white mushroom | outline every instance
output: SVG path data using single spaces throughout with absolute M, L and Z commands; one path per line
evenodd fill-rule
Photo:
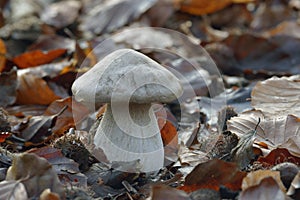
M 128 49 L 122 49 L 111 53 L 99 62 L 91 69 L 75 81 L 72 87 L 72 91 L 76 100 L 90 107 L 96 106 L 102 103 L 108 103 L 106 111 L 101 121 L 94 138 L 94 143 L 96 148 L 101 148 L 109 161 L 131 161 L 139 159 L 141 164 L 141 171 L 145 172 L 156 171 L 163 167 L 164 155 L 163 145 L 158 125 L 151 104 L 153 102 L 169 102 L 179 97 L 182 93 L 182 87 L 180 81 L 169 71 L 148 57 L 136 51 Z

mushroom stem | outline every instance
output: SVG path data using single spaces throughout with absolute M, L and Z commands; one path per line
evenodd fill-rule
M 150 103 L 143 104 L 131 103 L 127 107 L 119 103 L 115 105 L 108 104 L 102 120 L 101 121 L 94 138 L 94 142 L 95 146 L 102 149 L 109 161 L 127 161 L 127 162 L 139 159 L 141 164 L 141 171 L 145 172 L 156 171 L 163 167 L 164 157 L 163 145 L 159 129 L 155 115 Z

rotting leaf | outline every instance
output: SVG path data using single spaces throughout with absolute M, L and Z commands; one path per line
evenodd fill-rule
M 136 19 L 143 13 L 155 4 L 156 0 L 118 0 L 114 1 L 102 0 L 101 4 L 97 1 L 92 1 L 84 5 L 83 13 L 86 14 L 82 18 L 79 28 L 85 32 L 85 33 L 96 34 L 113 31 L 132 21 Z
M 51 25 L 57 28 L 62 28 L 67 26 L 71 24 L 75 21 L 79 14 L 79 11 L 81 7 L 81 1 L 70 0 L 68 1 L 63 1 L 50 4 L 52 5 L 47 6 L 45 10 L 42 12 L 41 16 L 41 20 L 47 24 Z
M 293 114 L 300 117 L 300 78 L 299 74 L 294 76 L 277 78 L 279 77 L 273 77 L 264 81 L 258 82 L 252 91 L 251 98 L 251 102 L 253 107 L 258 110 L 262 111 L 266 117 L 284 116 L 288 114 Z
M 58 179 L 57 175 L 50 164 L 48 163 L 46 159 L 39 157 L 32 153 L 23 153 L 15 155 L 12 165 L 8 170 L 6 180 L 18 180 L 23 183 L 25 187 L 28 194 L 28 197 L 32 197 L 40 195 L 44 189 L 50 188 L 52 192 L 58 193 L 62 198 L 64 195 L 64 191 L 61 184 Z
M 151 191 L 150 196 L 150 200 L 163 200 L 167 199 L 178 200 L 190 200 L 189 195 L 184 192 L 180 190 L 173 188 L 170 187 L 166 185 L 153 185 Z
M 18 76 L 19 86 L 17 90 L 17 98 L 16 103 L 21 104 L 34 104 L 47 105 L 56 100 L 60 98 L 50 89 L 50 88 L 47 84 L 47 82 L 42 79 L 37 77 L 34 75 L 27 73 L 25 73 Z
M 33 153 L 39 156 L 40 157 L 44 158 L 51 164 L 53 169 L 58 176 L 61 182 L 66 185 L 70 184 L 75 185 L 81 187 L 87 187 L 87 177 L 81 173 L 80 172 L 78 163 L 77 163 L 71 159 L 64 157 L 60 150 L 52 147 L 46 146 L 45 147 L 34 149 L 29 150 L 28 152 Z
M 264 200 L 271 200 L 269 199 L 275 200 L 279 200 L 288 199 L 288 198 L 278 185 L 277 181 L 272 178 L 274 177 L 265 177 L 267 178 L 262 179 L 258 185 L 253 186 L 246 189 L 241 192 L 238 199 L 241 200 L 251 200 L 255 199 Z
M 246 172 L 239 171 L 239 170 L 236 164 L 216 159 L 213 159 L 201 164 L 197 165 L 189 175 L 185 179 L 184 186 L 179 188 L 187 192 L 191 192 L 201 188 L 204 188 L 218 190 L 221 186 L 225 186 L 228 190 L 229 189 L 233 191 L 237 191 L 241 189 L 242 179 L 246 176 Z
M 25 186 L 24 185 L 24 184 L 19 181 L 9 180 L 11 181 L 4 181 L 0 182 L 0 199 L 18 200 L 28 200 L 28 198 Z
M 46 52 L 44 52 L 40 50 L 36 50 L 28 52 L 26 52 L 13 58 L 13 61 L 18 67 L 23 69 L 24 68 L 32 67 L 40 65 L 49 63 L 54 60 L 62 56 L 66 53 L 67 50 L 65 49 L 56 49 Z
M 0 102 L 0 106 L 7 107 L 5 106 L 11 105 L 16 102 L 17 90 L 18 83 L 17 76 L 17 71 L 14 67 L 10 72 L 6 72 L 0 73 L 0 97 L 1 95 Z

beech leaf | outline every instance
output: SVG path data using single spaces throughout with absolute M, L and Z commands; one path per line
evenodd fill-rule
M 22 153 L 16 155 L 13 160 L 12 166 L 8 170 L 6 180 L 18 180 L 23 183 L 25 187 L 29 197 L 39 196 L 45 189 L 50 188 L 54 192 L 59 194 L 63 197 L 64 191 L 61 184 L 58 179 L 57 175 L 50 164 L 48 163 L 46 159 L 39 157 L 32 153 Z
M 283 116 L 290 114 L 296 115 L 296 116 L 300 117 L 300 78 L 299 74 L 294 76 L 277 78 L 279 77 L 273 77 L 264 81 L 258 82 L 252 91 L 251 98 L 251 102 L 253 107 L 258 110 L 262 111 L 266 117 Z
M 278 200 L 289 199 L 285 194 L 280 188 L 275 180 L 271 177 L 267 177 L 263 179 L 262 179 L 259 184 L 248 188 L 244 190 L 240 193 L 239 200 L 251 200 L 255 199 L 264 200 L 270 200 L 270 199 L 274 200 Z
M 247 134 L 249 131 L 254 130 L 257 123 L 260 118 L 261 121 L 257 128 L 256 140 L 266 143 L 268 146 L 268 148 L 273 149 L 277 147 L 282 146 L 287 147 L 285 148 L 291 147 L 290 151 L 296 155 L 299 155 L 299 151 L 298 153 L 297 150 L 300 146 L 300 122 L 299 118 L 293 115 L 290 115 L 272 118 L 267 117 L 260 111 L 255 110 L 253 111 L 248 111 L 241 114 L 238 117 L 234 117 L 227 121 L 228 130 L 240 136 Z M 289 141 L 293 138 L 293 142 Z

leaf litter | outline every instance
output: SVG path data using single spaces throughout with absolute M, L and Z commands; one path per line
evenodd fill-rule
M 162 1 L 108 0 L 60 1 L 31 1 L 8 0 L 0 4 L 2 19 L 0 25 L 0 148 L 0 198 L 28 199 L 32 197 L 43 199 L 139 199 L 293 199 L 299 199 L 299 165 L 300 161 L 299 120 L 299 70 L 300 62 L 298 53 L 300 48 L 298 15 L 300 10 L 297 1 L 256 1 L 248 0 L 190 1 L 166 0 Z M 125 172 L 140 168 L 138 162 L 124 163 L 120 162 L 107 164 L 99 161 L 91 154 L 93 139 L 87 134 L 95 120 L 99 122 L 104 108 L 97 115 L 72 99 L 71 87 L 77 75 L 81 75 L 111 51 L 125 47 L 135 49 L 157 61 L 168 69 L 178 70 L 185 79 L 184 94 L 180 102 L 173 102 L 162 106 L 156 114 L 161 131 L 161 136 L 166 147 L 165 154 L 166 166 L 155 174 Z M 213 61 L 224 77 L 222 81 L 213 69 Z M 161 120 L 163 113 L 162 109 L 166 109 L 168 114 L 167 120 Z M 201 44 L 214 60 L 207 59 L 207 53 L 201 49 Z M 200 70 L 197 76 L 193 72 L 195 65 Z M 100 43 L 106 48 L 96 49 Z M 42 186 L 36 182 L 47 180 Z M 180 56 L 188 58 L 191 63 L 184 60 Z M 167 49 L 168 53 L 156 49 Z M 168 29 L 158 29 L 153 27 L 162 27 Z

